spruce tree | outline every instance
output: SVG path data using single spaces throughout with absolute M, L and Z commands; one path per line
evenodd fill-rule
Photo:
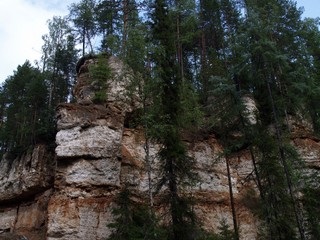
M 133 197 L 128 185 L 125 185 L 123 189 L 119 192 L 116 198 L 116 202 L 117 206 L 113 209 L 113 213 L 115 217 L 114 222 L 108 225 L 113 230 L 111 235 L 109 236 L 108 240 L 142 240 L 146 239 L 163 240 L 165 239 L 165 233 L 164 229 L 160 228 L 156 218 L 148 209 L 143 203 L 136 203 L 132 200 L 132 196 Z
M 316 134 L 319 135 L 320 131 L 320 111 L 319 104 L 317 104 L 320 100 L 320 91 L 319 87 L 320 79 L 320 74 L 319 70 L 320 66 L 320 60 L 319 56 L 320 52 L 320 42 L 319 19 L 309 19 L 304 20 L 302 24 L 301 33 L 305 42 L 302 46 L 305 53 L 305 59 L 304 66 L 309 66 L 306 72 L 306 76 L 311 80 L 307 87 L 311 89 L 307 94 L 307 105 L 306 112 L 309 112 L 314 128 Z M 307 88 L 303 84 L 304 89 Z
M 182 195 L 181 191 L 186 184 L 190 184 L 190 182 L 195 176 L 192 170 L 193 164 L 193 160 L 187 156 L 186 148 L 180 137 L 182 126 L 180 121 L 182 106 L 181 98 L 182 80 L 179 70 L 179 62 L 176 57 L 177 56 L 175 28 L 175 22 L 170 13 L 170 6 L 165 0 L 156 0 L 154 6 L 154 10 L 152 14 L 153 24 L 152 29 L 154 42 L 157 46 L 154 57 L 156 82 L 157 84 L 157 91 L 153 97 L 154 111 L 157 117 L 157 124 L 153 127 L 154 139 L 160 144 L 161 148 L 159 152 L 160 164 L 160 180 L 158 184 L 158 190 L 165 186 L 167 189 L 167 201 L 170 214 L 170 234 L 168 238 L 176 240 L 183 239 L 194 239 L 195 221 L 195 217 L 188 199 Z
M 302 87 L 310 84 L 310 79 L 302 75 L 308 71 L 304 61 L 304 52 L 300 50 L 304 43 L 302 38 L 297 38 L 301 28 L 300 13 L 292 1 L 270 1 L 266 2 L 246 1 L 247 14 L 244 24 L 249 37 L 248 52 L 251 59 L 247 62 L 250 69 L 246 78 L 246 85 L 252 92 L 259 105 L 260 123 L 260 132 L 265 132 L 255 143 L 261 158 L 258 163 L 258 169 L 261 181 L 261 195 L 266 205 L 266 218 L 268 223 L 270 238 L 277 239 L 299 238 L 306 239 L 303 211 L 301 209 L 301 204 L 298 198 L 298 188 L 297 175 L 301 169 L 300 160 L 288 144 L 289 140 L 286 136 L 290 133 L 289 114 L 297 118 L 307 102 L 304 94 L 310 90 Z M 282 199 L 281 203 L 288 203 L 285 205 L 279 204 L 278 199 Z M 267 130 L 271 125 L 274 131 Z M 279 194 L 281 188 L 283 195 Z M 295 236 L 298 229 L 299 235 Z M 280 182 L 286 182 L 281 186 Z M 305 80 L 303 84 L 301 77 Z M 264 151 L 267 147 L 268 152 Z

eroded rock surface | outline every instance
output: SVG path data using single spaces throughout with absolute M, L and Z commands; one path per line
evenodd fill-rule
M 24 239 L 37 240 L 41 240 L 46 239 L 46 235 L 48 212 L 48 203 L 52 193 L 52 190 L 47 190 L 28 199 L 17 203 L 13 203 L 0 206 L 0 233 L 4 232 L 3 236 L 0 234 L 0 239 L 5 236 L 12 232 L 25 237 Z M 11 238 L 14 239 L 22 239 L 24 238 Z M 12 233 L 12 237 L 14 236 Z
M 5 156 L 0 162 L 0 203 L 2 202 L 22 199 L 26 197 L 34 195 L 52 186 L 54 174 L 54 168 L 55 164 L 53 154 L 48 150 L 47 146 L 43 145 L 37 145 L 33 150 L 21 156 L 14 159 L 10 159 Z
M 47 215 L 48 202 L 51 195 L 54 181 L 55 169 L 55 161 L 53 152 L 46 145 L 36 145 L 33 150 L 26 153 L 19 157 L 12 159 L 5 157 L 0 161 L 0 234 L 0 239 L 20 239 L 41 240 L 45 239 L 48 214 Z
M 94 90 L 88 71 L 88 64 L 96 64 L 97 59 L 87 59 L 79 69 L 78 81 L 75 87 L 76 104 L 61 104 L 57 110 L 57 124 L 58 132 L 56 138 L 57 148 L 56 146 L 57 165 L 55 187 L 55 192 L 49 203 L 48 212 L 48 239 L 104 239 L 111 233 L 107 225 L 112 222 L 113 218 L 111 213 L 115 195 L 121 187 L 121 175 L 122 145 L 125 115 L 134 108 L 129 101 L 124 101 L 127 97 L 124 84 L 127 79 L 123 76 L 125 72 L 123 64 L 115 58 L 110 58 L 108 62 L 112 71 L 112 79 L 108 80 L 107 99 L 101 104 L 93 104 Z
M 113 78 L 109 80 L 107 98 L 104 103 L 94 104 L 94 87 L 88 71 L 90 64 L 96 64 L 97 59 L 83 59 L 78 67 L 78 80 L 74 90 L 77 103 L 61 104 L 57 109 L 57 128 L 55 157 L 41 144 L 32 151 L 11 163 L 4 158 L 0 163 L 0 231 L 13 237 L 25 237 L 31 240 L 78 240 L 105 239 L 112 233 L 108 226 L 113 220 L 112 210 L 115 206 L 115 196 L 124 184 L 129 184 L 137 202 L 147 200 L 149 183 L 145 160 L 146 154 L 145 149 L 146 143 L 143 130 L 130 128 L 126 124 L 126 116 L 140 105 L 136 99 L 125 94 L 130 74 L 119 60 L 112 57 L 107 61 L 113 71 Z M 192 187 L 186 189 L 185 194 L 192 196 L 195 202 L 194 210 L 205 229 L 211 231 L 216 231 L 223 220 L 232 227 L 232 219 L 226 162 L 222 154 L 223 150 L 214 135 L 185 140 L 189 156 L 194 158 L 196 162 L 195 170 L 200 180 Z M 241 239 L 257 239 L 257 232 L 259 228 L 259 222 L 253 211 L 258 197 L 254 180 L 250 151 L 243 149 L 229 159 L 231 179 L 240 231 Z M 290 125 L 292 132 L 292 143 L 298 150 L 308 167 L 308 171 L 320 171 L 320 141 L 312 136 L 312 130 L 307 123 L 290 120 Z M 150 142 L 149 157 L 152 168 L 151 177 L 153 186 L 157 181 L 159 161 L 156 155 L 161 146 Z M 246 98 L 246 109 L 251 113 L 255 113 L 256 109 L 252 98 Z M 164 210 L 159 203 L 163 189 L 153 198 L 157 208 L 162 214 Z M 249 123 L 256 124 L 255 115 L 250 115 Z M 19 234 L 14 236 L 11 232 Z

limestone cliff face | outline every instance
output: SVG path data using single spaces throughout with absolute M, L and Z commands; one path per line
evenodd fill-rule
M 131 129 L 125 127 L 126 116 L 140 104 L 127 98 L 125 93 L 127 80 L 123 64 L 115 58 L 110 57 L 109 63 L 114 74 L 109 86 L 106 104 L 93 105 L 94 90 L 88 69 L 88 64 L 95 64 L 96 59 L 84 59 L 79 67 L 78 81 L 75 87 L 76 103 L 60 105 L 57 109 L 57 127 L 56 146 L 54 155 L 43 145 L 36 146 L 33 151 L 13 161 L 11 167 L 5 158 L 0 161 L 0 232 L 12 232 L 33 240 L 47 239 L 52 240 L 77 240 L 106 239 L 111 232 L 107 225 L 113 221 L 111 210 L 115 206 L 114 199 L 124 182 L 129 183 L 137 199 L 141 202 L 148 197 L 148 178 L 145 165 L 145 141 L 142 129 Z M 195 186 L 186 190 L 186 194 L 192 195 L 196 203 L 194 209 L 206 230 L 216 230 L 223 219 L 231 226 L 232 221 L 226 164 L 225 159 L 221 157 L 222 148 L 213 134 L 203 138 L 189 139 L 185 141 L 190 156 L 196 160 L 196 170 L 199 175 L 199 180 Z M 238 219 L 240 227 L 241 239 L 256 239 L 259 222 L 251 209 L 256 197 L 256 186 L 253 180 L 253 167 L 249 152 L 244 150 L 230 158 L 231 176 Z M 292 121 L 293 136 L 292 141 L 308 164 L 310 171 L 320 171 L 320 141 L 313 137 L 307 124 Z M 150 152 L 153 168 L 152 175 L 155 180 L 158 160 L 156 154 L 159 146 L 151 143 Z M 248 100 L 248 110 L 252 104 Z M 158 204 L 156 195 L 154 204 Z
M 37 145 L 33 150 L 13 160 L 5 157 L 0 161 L 0 233 L 5 232 L 16 232 L 36 240 L 45 239 L 46 233 L 47 211 L 48 202 L 51 195 L 55 172 L 55 162 L 53 152 L 49 150 L 47 146 L 43 145 Z M 3 238 L 6 239 L 22 239 L 13 235 L 12 238 Z

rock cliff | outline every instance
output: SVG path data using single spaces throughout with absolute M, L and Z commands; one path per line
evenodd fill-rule
M 107 225 L 113 221 L 112 209 L 115 205 L 115 197 L 124 182 L 129 183 L 137 199 L 143 201 L 148 196 L 148 179 L 145 163 L 145 139 L 142 129 L 128 128 L 125 123 L 129 113 L 138 106 L 138 103 L 125 97 L 126 85 L 128 80 L 123 65 L 118 59 L 111 57 L 108 62 L 113 74 L 107 90 L 108 94 L 105 104 L 93 104 L 94 90 L 93 81 L 88 70 L 88 65 L 93 64 L 99 59 L 82 59 L 78 71 L 78 79 L 75 89 L 76 103 L 61 104 L 57 109 L 57 124 L 56 147 L 54 153 L 44 145 L 38 145 L 30 152 L 12 161 L 4 157 L 0 163 L 0 233 L 11 234 L 12 239 L 28 239 L 32 240 L 49 239 L 70 240 L 105 239 L 111 233 Z M 206 230 L 216 230 L 223 220 L 232 225 L 228 180 L 225 159 L 221 157 L 222 148 L 213 134 L 204 137 L 186 138 L 185 142 L 188 147 L 188 152 L 196 161 L 196 170 L 200 178 L 197 184 L 185 193 L 192 195 L 196 203 L 194 209 Z M 259 222 L 252 210 L 256 197 L 252 161 L 248 150 L 242 150 L 230 159 L 231 176 L 241 236 L 241 239 L 256 239 Z M 310 171 L 320 171 L 320 141 L 313 137 L 307 124 L 292 121 L 293 136 L 292 141 L 306 162 Z M 150 151 L 153 166 L 157 166 L 157 144 L 151 144 Z M 0 239 L 5 239 L 4 234 L 0 234 Z

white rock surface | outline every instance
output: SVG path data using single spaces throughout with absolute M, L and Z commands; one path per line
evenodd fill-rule
M 49 203 L 49 209 L 48 235 L 47 240 L 55 240 L 53 239 L 65 240 L 106 239 L 110 234 L 110 229 L 106 226 L 113 221 L 113 217 L 111 211 L 113 207 L 110 198 L 89 198 L 83 199 L 81 198 L 69 199 L 62 196 L 54 196 Z
M 64 174 L 66 183 L 70 185 L 74 185 L 78 187 L 83 186 L 81 187 L 98 186 L 120 186 L 120 169 L 121 165 L 120 161 L 114 158 L 108 158 L 106 159 L 90 160 L 86 160 L 82 159 L 69 166 L 64 170 Z
M 16 158 L 13 160 L 5 158 L 0 161 L 0 202 L 9 200 L 13 199 L 17 199 L 36 194 L 51 186 L 53 182 L 54 170 L 55 163 L 52 154 L 50 153 L 45 145 L 38 145 L 30 152 L 28 152 L 20 157 Z
M 107 126 L 94 126 L 86 128 L 76 127 L 70 129 L 60 130 L 56 136 L 56 141 L 57 145 L 56 150 L 56 154 L 58 158 L 63 158 L 72 157 L 72 158 L 85 156 L 95 158 L 106 158 L 111 157 L 116 154 L 118 156 L 118 151 L 122 136 L 122 132 L 118 130 L 111 129 Z
M 40 233 L 27 235 L 30 240 L 104 240 L 111 234 L 108 224 L 115 220 L 111 210 L 115 207 L 115 197 L 124 183 L 129 183 L 137 202 L 146 200 L 149 186 L 145 156 L 146 156 L 144 135 L 142 129 L 124 129 L 125 112 L 131 111 L 136 104 L 125 93 L 130 71 L 124 71 L 124 64 L 115 58 L 110 58 L 109 62 L 114 72 L 114 78 L 109 83 L 108 98 L 105 104 L 95 105 L 88 99 L 80 99 L 92 96 L 91 92 L 89 75 L 86 71 L 87 65 L 79 75 L 75 93 L 79 104 L 63 104 L 57 109 L 56 163 L 43 146 L 35 148 L 33 152 L 13 161 L 12 166 L 8 160 L 0 160 L 0 203 L 4 201 L 7 206 L 0 206 L 0 230 L 19 231 L 25 233 L 38 231 Z M 204 138 L 186 140 L 189 156 L 194 158 L 196 162 L 195 170 L 198 174 L 200 180 L 183 193 L 192 196 L 195 203 L 194 209 L 205 230 L 216 231 L 224 219 L 232 227 L 232 219 L 226 162 L 222 154 L 223 150 L 214 135 Z M 229 158 L 232 187 L 240 229 L 241 239 L 257 240 L 257 232 L 259 225 L 257 218 L 246 204 L 248 190 L 255 190 L 256 186 L 252 178 L 253 168 L 249 152 L 244 150 Z M 317 139 L 309 138 L 310 134 L 303 134 L 309 127 L 295 124 L 293 128 L 297 137 L 292 141 L 309 167 L 316 171 L 320 170 L 320 145 Z M 161 146 L 150 143 L 150 154 L 152 186 L 157 182 L 159 163 L 157 153 Z M 248 119 L 251 124 L 256 124 L 256 110 L 254 101 L 249 97 L 243 99 L 248 112 Z M 34 195 L 50 187 L 51 191 L 44 192 L 39 198 Z M 155 202 L 163 196 L 163 189 L 154 198 Z M 85 89 L 90 91 L 82 96 Z M 23 202 L 27 197 L 29 202 Z M 14 199 L 18 203 L 11 203 Z
M 246 96 L 242 96 L 241 99 L 245 107 L 245 116 L 249 123 L 249 124 L 253 125 L 257 124 L 257 118 L 258 110 L 257 105 L 253 97 L 248 95 L 244 95 Z
M 13 207 L 15 208 L 8 208 L 0 209 L 3 211 L 0 211 L 0 232 L 5 231 L 9 231 L 13 228 L 16 221 L 17 215 L 17 207 Z

